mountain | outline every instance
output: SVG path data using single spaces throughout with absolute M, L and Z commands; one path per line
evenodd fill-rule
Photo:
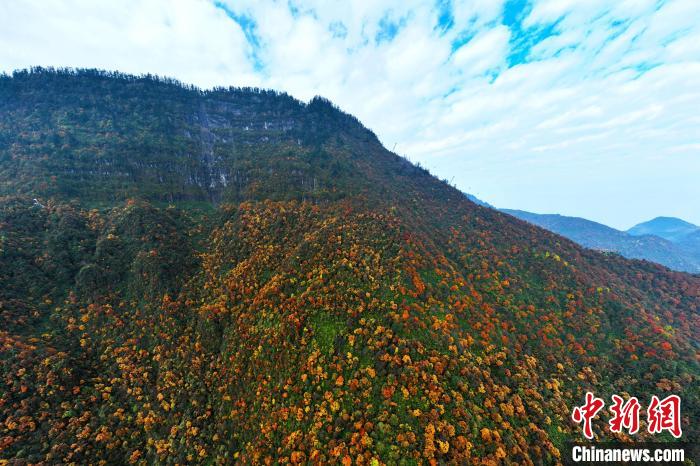
M 694 252 L 700 258 L 700 229 L 682 236 L 678 241 L 678 244 L 685 248 L 686 250 Z
M 316 98 L 306 105 L 284 94 L 254 89 L 217 89 L 207 92 L 181 86 L 173 81 L 113 75 L 123 85 L 113 90 L 113 78 L 92 70 L 75 75 L 35 73 L 17 73 L 14 78 L 3 78 L 0 143 L 4 146 L 1 162 L 18 161 L 4 166 L 0 178 L 0 194 L 33 193 L 39 196 L 77 199 L 108 203 L 136 196 L 162 202 L 220 202 L 270 198 L 333 198 L 337 194 L 358 194 L 386 174 L 367 172 L 389 163 L 394 170 L 415 171 L 408 163 L 380 153 L 374 167 L 348 153 L 348 135 L 334 130 L 340 127 L 351 133 L 356 147 L 369 144 L 377 145 L 377 138 L 353 117 L 338 111 L 327 100 Z M 333 158 L 317 144 L 332 137 L 335 150 Z M 37 88 L 51 86 L 57 93 L 51 96 Z M 268 163 L 255 163 L 263 158 Z
M 570 420 L 573 407 L 583 404 L 587 390 L 609 402 L 612 393 L 635 395 L 645 409 L 652 395 L 681 395 L 683 440 L 698 440 L 699 393 L 700 277 L 672 271 L 655 264 L 592 251 L 531 224 L 469 201 L 463 194 L 384 148 L 360 122 L 319 97 L 306 104 L 277 92 L 238 88 L 204 91 L 164 79 L 103 72 L 37 69 L 0 77 L 0 378 L 0 459 L 11 464 L 225 464 L 239 462 L 245 464 L 551 464 L 560 462 L 567 441 L 581 439 L 581 427 Z M 610 433 L 606 415 L 593 421 L 597 439 L 631 440 L 630 435 Z M 650 435 L 643 427 L 633 440 L 672 440 L 670 434 Z
M 556 214 L 537 214 L 518 210 L 500 209 L 504 212 L 568 238 L 586 247 L 598 250 L 618 253 L 627 258 L 642 259 L 658 263 L 675 270 L 693 273 L 700 273 L 700 247 L 695 247 L 690 244 L 678 244 L 674 242 L 652 234 L 633 235 L 583 218 L 563 216 Z
M 700 231 L 700 227 L 680 219 L 672 217 L 658 217 L 649 221 L 641 223 L 627 230 L 628 233 L 635 236 L 646 235 L 654 235 L 668 240 L 673 242 L 677 242 L 687 235 L 695 232 Z
M 466 198 L 472 202 L 483 207 L 485 207 L 495 209 L 495 207 L 471 194 L 465 193 Z

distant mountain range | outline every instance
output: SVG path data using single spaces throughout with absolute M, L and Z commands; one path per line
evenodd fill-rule
M 578 217 L 573 217 L 556 214 L 539 214 L 515 209 L 496 209 L 565 237 L 581 245 L 592 249 L 617 253 L 628 258 L 650 260 L 675 270 L 693 273 L 700 273 L 700 227 L 676 217 L 660 217 L 638 224 L 626 231 L 621 231 L 597 222 Z M 466 198 L 483 207 L 497 208 L 468 193 Z
M 683 246 L 692 250 L 700 250 L 700 231 L 696 231 L 691 233 L 690 233 L 685 236 L 679 240 L 679 244 Z
M 465 193 L 465 196 L 471 201 L 478 205 L 483 206 L 481 207 L 486 207 L 498 210 L 497 208 L 490 204 L 482 200 L 471 194 Z
M 680 219 L 672 217 L 658 217 L 650 221 L 641 223 L 627 230 L 627 233 L 635 236 L 648 235 L 654 235 L 668 240 L 674 242 L 683 242 L 689 235 L 700 232 L 700 227 Z
M 662 217 L 638 225 L 627 231 L 621 231 L 584 218 L 563 216 L 556 214 L 537 214 L 520 210 L 500 209 L 504 212 L 568 238 L 581 245 L 593 249 L 618 253 L 627 258 L 644 259 L 664 265 L 672 269 L 693 273 L 700 273 L 700 228 L 679 219 Z M 687 229 L 686 235 L 681 234 L 682 229 L 669 226 L 682 224 L 696 229 L 694 230 Z

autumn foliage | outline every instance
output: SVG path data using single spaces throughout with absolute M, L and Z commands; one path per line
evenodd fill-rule
M 322 152 L 356 168 L 353 175 L 315 173 L 325 190 L 288 192 L 285 185 L 254 182 L 221 204 L 162 203 L 161 194 L 95 205 L 65 193 L 47 197 L 39 208 L 26 196 L 7 196 L 0 199 L 0 463 L 151 464 L 551 464 L 559 462 L 564 441 L 581 439 L 580 428 L 569 419 L 588 390 L 607 400 L 613 393 L 636 397 L 646 404 L 652 395 L 678 394 L 683 398 L 682 425 L 686 439 L 698 439 L 699 397 L 700 278 L 649 264 L 595 253 L 516 219 L 470 203 L 454 189 L 361 138 L 347 133 L 315 142 L 313 151 L 284 153 L 292 159 Z M 604 417 L 594 422 L 593 433 L 599 439 L 630 440 L 628 435 L 611 433 Z M 279 151 L 251 162 L 262 166 L 278 162 Z M 644 419 L 637 439 L 648 438 Z M 351 182 L 361 172 L 363 183 Z

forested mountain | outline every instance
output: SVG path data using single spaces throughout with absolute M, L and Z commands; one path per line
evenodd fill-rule
M 686 236 L 700 231 L 700 227 L 680 219 L 673 217 L 658 217 L 649 221 L 641 223 L 627 230 L 629 234 L 637 236 L 642 235 L 653 235 L 664 238 L 670 241 L 676 242 L 680 241 Z
M 614 252 L 629 258 L 649 260 L 666 266 L 672 269 L 691 273 L 700 274 L 700 242 L 694 244 L 690 238 L 684 242 L 685 236 L 680 235 L 670 236 L 679 240 L 667 239 L 661 236 L 657 236 L 658 231 L 649 229 L 647 233 L 642 233 L 643 228 L 638 229 L 636 234 L 632 234 L 634 228 L 626 232 L 615 229 L 602 224 L 578 217 L 572 217 L 555 214 L 537 214 L 520 210 L 500 209 L 504 212 L 568 238 L 586 247 L 602 251 Z
M 678 243 L 689 250 L 696 251 L 700 251 L 700 230 L 695 231 L 684 236 L 680 239 Z
M 36 70 L 0 77 L 0 413 L 0 458 L 14 464 L 40 463 L 165 464 L 291 463 L 342 464 L 549 464 L 559 462 L 565 441 L 583 438 L 570 413 L 589 390 L 609 402 L 613 393 L 637 396 L 644 407 L 652 396 L 681 395 L 683 440 L 698 439 L 699 397 L 700 277 L 585 249 L 566 239 L 505 214 L 471 203 L 463 194 L 382 147 L 371 131 L 321 98 L 305 104 L 283 94 L 253 89 L 198 90 L 169 80 L 90 71 Z M 593 423 L 597 439 L 631 439 L 630 435 L 610 433 L 606 415 Z M 645 418 L 635 439 L 673 440 L 669 434 L 647 434 Z

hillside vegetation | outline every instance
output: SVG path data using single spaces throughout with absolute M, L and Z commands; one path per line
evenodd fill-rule
M 648 231 L 644 233 L 632 234 L 634 229 L 622 231 L 583 218 L 564 216 L 557 214 L 537 214 L 520 210 L 500 209 L 504 212 L 563 236 L 585 247 L 605 252 L 613 252 L 628 258 L 641 259 L 655 262 L 675 270 L 691 273 L 700 274 L 700 243 L 692 244 L 692 234 L 696 231 L 680 236 L 677 241 L 671 237 L 666 238 L 654 231 Z
M 282 94 L 251 89 L 201 91 L 166 80 L 89 71 L 34 70 L 0 78 L 0 458 L 10 463 L 255 464 L 551 464 L 560 461 L 564 441 L 582 439 L 580 427 L 571 421 L 571 412 L 589 390 L 608 401 L 613 393 L 637 396 L 645 407 L 653 394 L 682 396 L 684 440 L 698 440 L 699 392 L 700 277 L 588 250 L 540 228 L 468 201 L 461 193 L 383 148 L 371 131 L 321 98 L 304 104 Z M 606 414 L 593 424 L 598 439 L 631 438 L 609 432 Z M 641 439 L 671 440 L 670 434 L 648 435 L 642 415 Z

